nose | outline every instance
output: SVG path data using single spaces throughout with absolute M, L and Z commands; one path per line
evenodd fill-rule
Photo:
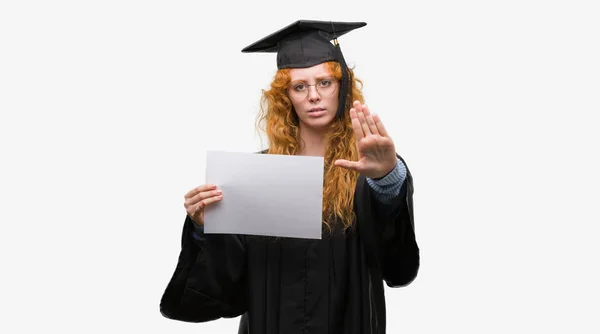
M 308 98 L 310 102 L 316 102 L 320 101 L 321 97 L 317 90 L 316 86 L 309 86 L 308 94 Z

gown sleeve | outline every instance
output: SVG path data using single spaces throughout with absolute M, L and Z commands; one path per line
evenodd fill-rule
M 416 278 L 420 264 L 420 256 L 415 234 L 413 206 L 413 181 L 412 176 L 404 160 L 398 155 L 397 157 L 403 162 L 406 169 L 406 175 L 399 194 L 392 199 L 384 202 L 378 200 L 371 188 L 370 205 L 372 221 L 376 237 L 378 261 L 383 279 L 389 287 L 399 287 L 408 285 Z
M 242 236 L 225 234 L 214 234 L 206 235 L 201 239 L 193 238 L 194 222 L 187 216 L 182 231 L 181 249 L 176 268 L 162 296 L 160 303 L 160 313 L 167 318 L 188 322 L 204 322 L 221 318 L 230 318 L 239 316 L 246 311 L 247 289 L 246 264 L 246 244 Z

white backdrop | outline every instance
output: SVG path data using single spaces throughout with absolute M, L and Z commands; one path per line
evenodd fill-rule
M 591 119 L 600 111 L 600 13 L 593 1 L 466 1 L 370 2 L 250 1 L 245 3 L 185 1 L 12 1 L 0 3 L 0 190 L 1 304 L 3 333 L 77 332 L 87 333 L 236 333 L 238 318 L 190 325 L 161 317 L 158 302 L 176 264 L 184 215 L 183 194 L 204 181 L 205 150 L 251 152 L 261 149 L 254 127 L 261 89 L 267 86 L 276 70 L 274 54 L 241 54 L 241 48 L 299 19 L 366 21 L 368 25 L 339 39 L 347 60 L 365 84 L 363 92 L 372 111 L 378 112 L 414 176 L 417 239 L 421 248 L 422 264 L 418 278 L 408 288 L 386 289 L 389 333 L 599 333 L 598 212 L 598 122 Z

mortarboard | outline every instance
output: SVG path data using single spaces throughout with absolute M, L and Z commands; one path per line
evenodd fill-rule
M 257 52 L 277 53 L 277 68 L 305 68 L 329 61 L 337 61 L 341 66 L 343 75 L 341 84 L 337 116 L 342 118 L 344 111 L 351 108 L 352 101 L 348 98 L 351 93 L 351 84 L 346 63 L 338 43 L 337 38 L 355 29 L 365 26 L 365 22 L 342 22 L 299 20 L 287 26 L 242 49 L 244 53 Z

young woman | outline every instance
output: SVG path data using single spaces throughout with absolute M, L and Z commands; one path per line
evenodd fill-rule
M 261 334 L 280 333 L 385 333 L 386 315 L 383 281 L 390 287 L 406 286 L 413 281 L 419 269 L 419 249 L 415 238 L 412 199 L 413 192 L 412 177 L 403 159 L 396 153 L 394 144 L 379 117 L 371 113 L 365 103 L 352 70 L 347 67 L 336 38 L 366 23 L 309 21 L 298 21 L 245 48 L 243 52 L 277 52 L 278 71 L 268 91 L 263 91 L 263 108 L 258 120 L 263 125 L 269 141 L 269 148 L 261 153 L 268 154 L 323 156 L 325 162 L 323 204 L 323 238 L 319 240 L 261 237 L 245 235 L 203 234 L 204 208 L 216 202 L 227 200 L 216 185 L 202 185 L 189 191 L 185 196 L 186 219 L 184 225 L 181 251 L 176 269 L 161 299 L 160 310 L 165 317 L 188 322 L 203 322 L 225 317 L 241 316 L 239 333 Z

